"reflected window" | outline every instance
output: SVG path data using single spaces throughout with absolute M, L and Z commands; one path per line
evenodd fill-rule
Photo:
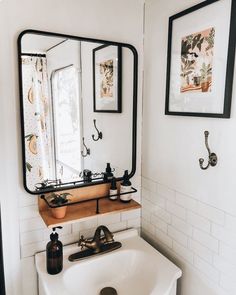
M 54 71 L 51 77 L 52 91 L 53 114 L 55 139 L 54 146 L 56 178 L 62 180 L 63 182 L 72 178 L 78 178 L 80 173 L 83 169 L 83 160 L 81 156 L 82 121 L 81 99 L 80 98 L 79 72 L 72 64 L 70 66 L 60 69 Z

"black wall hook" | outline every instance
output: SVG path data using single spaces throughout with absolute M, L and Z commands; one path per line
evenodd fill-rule
M 94 141 L 98 141 L 98 140 L 103 138 L 103 135 L 101 131 L 99 131 L 96 125 L 96 119 L 94 119 L 93 122 L 94 122 L 94 126 L 98 134 L 97 138 L 95 140 L 95 136 L 93 133 L 92 138 Z
M 85 148 L 85 154 L 84 151 L 81 151 L 82 158 L 83 157 L 88 157 L 86 156 L 90 155 L 90 149 L 88 148 L 87 147 L 84 140 L 84 136 L 82 139 L 84 148 Z
M 204 131 L 205 139 L 205 145 L 207 149 L 209 157 L 208 155 L 208 162 L 207 166 L 203 167 L 203 165 L 204 159 L 202 158 L 199 159 L 199 164 L 201 169 L 204 170 L 208 169 L 210 165 L 211 166 L 213 167 L 216 166 L 218 159 L 217 160 L 217 155 L 215 153 L 211 153 L 208 143 L 208 141 L 209 131 Z

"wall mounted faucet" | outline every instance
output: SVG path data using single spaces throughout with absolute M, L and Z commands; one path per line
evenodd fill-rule
M 90 155 L 90 149 L 88 148 L 87 147 L 85 143 L 84 137 L 82 138 L 83 144 L 84 149 L 85 147 L 85 154 L 84 151 L 81 151 L 82 158 L 83 157 L 88 157 L 86 156 Z
M 214 153 L 212 153 L 209 147 L 208 142 L 209 131 L 204 131 L 205 139 L 205 145 L 207 149 L 208 153 L 208 162 L 207 166 L 203 167 L 203 165 L 204 159 L 202 158 L 199 159 L 199 164 L 201 169 L 204 170 L 208 169 L 210 165 L 211 166 L 213 167 L 216 166 L 218 159 L 217 160 L 217 155 Z
M 94 141 L 98 141 L 98 140 L 103 138 L 103 135 L 101 131 L 99 131 L 96 125 L 96 119 L 94 119 L 93 122 L 94 122 L 94 126 L 98 134 L 96 139 L 95 140 L 95 136 L 93 133 L 92 138 Z

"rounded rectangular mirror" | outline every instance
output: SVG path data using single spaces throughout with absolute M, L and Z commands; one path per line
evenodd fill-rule
M 24 184 L 25 189 L 32 194 L 37 194 L 108 182 L 112 173 L 117 180 L 121 180 L 125 170 L 129 170 L 129 178 L 134 175 L 136 167 L 136 130 L 137 108 L 137 52 L 132 45 L 120 43 L 32 30 L 26 30 L 21 33 L 18 39 L 18 48 L 22 133 Z

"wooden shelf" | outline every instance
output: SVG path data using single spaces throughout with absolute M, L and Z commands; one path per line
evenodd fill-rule
M 96 201 L 94 200 L 71 206 L 68 206 L 66 216 L 62 219 L 57 219 L 52 216 L 50 208 L 45 208 L 45 206 L 43 210 L 40 210 L 40 215 L 49 229 L 56 226 L 62 226 L 66 224 L 73 223 L 83 220 L 93 216 L 97 216 L 104 215 L 121 212 L 136 209 L 141 208 L 140 204 L 133 200 L 128 203 L 123 203 L 118 200 L 114 201 L 109 200 L 108 198 L 104 198 L 99 200 L 99 207 L 100 213 L 96 215 Z

